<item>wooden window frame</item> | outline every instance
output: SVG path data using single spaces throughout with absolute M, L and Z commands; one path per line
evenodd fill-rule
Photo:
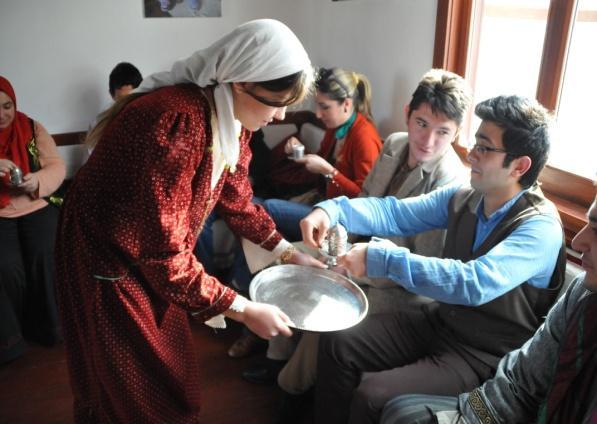
M 438 0 L 433 66 L 451 71 L 465 77 L 472 64 L 476 64 L 476 58 L 471 56 L 471 51 L 478 42 L 479 31 L 471 36 L 474 14 L 480 12 L 484 0 Z M 559 104 L 565 67 L 573 24 L 575 20 L 574 14 L 578 0 L 551 0 L 548 14 L 545 41 L 537 89 L 537 100 L 551 111 L 556 110 Z M 568 246 L 576 233 L 587 223 L 586 212 L 595 198 L 595 187 L 590 179 L 547 165 L 539 177 L 545 195 L 556 204 L 563 222 Z M 455 149 L 463 160 L 466 155 L 466 148 L 455 143 Z

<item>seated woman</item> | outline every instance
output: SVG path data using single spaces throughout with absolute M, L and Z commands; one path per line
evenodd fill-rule
M 309 192 L 290 200 L 270 199 L 265 201 L 264 206 L 276 223 L 278 229 L 289 241 L 298 241 L 301 237 L 299 221 L 311 211 L 311 206 L 320 200 L 340 196 L 354 197 L 358 195 L 363 183 L 379 154 L 382 146 L 381 138 L 376 129 L 371 114 L 371 94 L 370 83 L 364 75 L 338 68 L 325 69 L 321 68 L 316 83 L 316 115 L 327 127 L 319 152 L 307 154 L 302 158 L 294 160 L 304 165 L 304 179 L 308 180 L 313 174 L 320 175 L 318 187 Z M 285 154 L 291 155 L 295 146 L 303 144 L 296 137 L 290 137 L 285 146 Z
M 0 363 L 5 363 L 22 355 L 25 349 L 24 337 L 46 345 L 53 345 L 61 339 L 54 289 L 54 243 L 59 209 L 49 204 L 50 199 L 46 200 L 61 184 L 65 176 L 65 166 L 57 150 L 55 142 L 42 125 L 17 110 L 15 93 L 9 81 L 0 76 Z M 15 171 L 18 167 L 22 172 L 22 179 Z

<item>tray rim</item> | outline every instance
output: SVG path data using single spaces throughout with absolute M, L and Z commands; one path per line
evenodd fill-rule
M 329 277 L 333 282 L 343 281 L 341 285 L 351 291 L 358 301 L 359 299 L 362 306 L 362 311 L 357 319 L 349 326 L 341 329 L 319 330 L 310 329 L 295 325 L 288 326 L 302 331 L 307 331 L 320 333 L 325 332 L 341 331 L 353 327 L 361 322 L 368 314 L 369 306 L 367 297 L 362 288 L 356 283 L 349 278 L 337 272 L 328 269 L 318 268 L 303 265 L 291 264 L 281 264 L 265 268 L 255 275 L 251 281 L 249 288 L 249 296 L 254 302 L 267 303 L 256 298 L 256 291 L 259 284 L 253 282 L 259 282 L 259 277 L 263 278 L 263 276 L 270 272 L 279 271 L 282 269 L 306 269 L 313 273 L 321 273 L 325 276 Z M 301 284 L 308 284 L 306 281 Z

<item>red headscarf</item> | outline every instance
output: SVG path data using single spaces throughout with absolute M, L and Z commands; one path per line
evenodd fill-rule
M 17 111 L 16 97 L 12 86 L 6 78 L 0 76 L 0 91 L 4 92 L 12 99 L 15 109 L 15 117 L 8 127 L 0 130 L 0 158 L 9 159 L 22 169 L 23 175 L 27 175 L 30 171 L 27 150 L 27 144 L 33 137 L 31 125 L 28 116 Z M 7 206 L 10 201 L 10 197 L 8 187 L 9 176 L 6 176 L 3 184 L 0 184 L 0 208 Z

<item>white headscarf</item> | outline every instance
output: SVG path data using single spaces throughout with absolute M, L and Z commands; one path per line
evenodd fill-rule
M 229 82 L 261 82 L 281 78 L 304 70 L 308 78 L 312 78 L 312 67 L 306 51 L 294 33 L 283 23 L 270 19 L 259 19 L 243 24 L 205 49 L 197 51 L 188 58 L 175 62 L 170 72 L 155 73 L 144 79 L 142 83 L 136 91 L 141 92 L 150 91 L 163 86 L 192 82 L 201 87 L 217 84 L 214 90 L 215 105 L 217 113 L 219 137 L 215 137 L 214 143 L 220 143 L 213 149 L 221 151 L 227 166 L 234 171 L 239 155 L 239 145 L 238 141 L 240 124 L 234 117 L 232 93 Z

